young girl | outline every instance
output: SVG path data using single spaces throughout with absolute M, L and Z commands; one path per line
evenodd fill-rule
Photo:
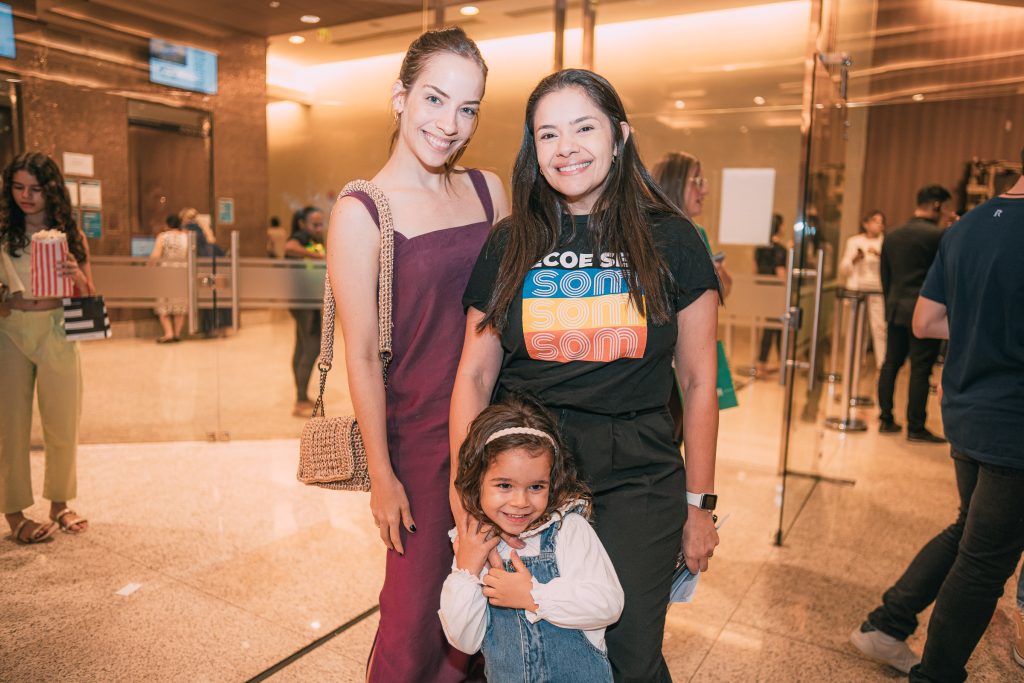
M 469 655 L 483 649 L 488 683 L 508 681 L 613 681 L 604 640 L 605 628 L 618 619 L 623 607 L 623 592 L 609 558 L 588 521 L 590 514 L 589 490 L 577 477 L 575 465 L 559 439 L 553 417 L 536 402 L 521 397 L 487 407 L 474 421 L 460 451 L 455 487 L 467 514 L 453 533 L 455 552 L 454 566 L 442 589 L 440 616 L 445 633 L 451 645 Z M 498 534 L 517 538 L 525 547 L 514 551 Z
M 70 278 L 81 293 L 88 295 L 94 293 L 86 237 L 75 220 L 64 179 L 56 163 L 42 152 L 29 152 L 16 157 L 3 171 L 0 195 L 0 363 L 0 483 L 0 503 L 15 542 L 26 544 L 40 543 L 50 537 L 58 527 L 74 535 L 88 530 L 88 520 L 68 507 L 68 502 L 77 496 L 76 460 L 79 419 L 81 411 L 82 381 L 77 343 L 66 340 L 61 297 L 35 297 L 31 285 L 31 236 L 46 229 L 64 232 L 69 252 L 66 262 L 60 266 L 60 274 Z M 37 393 L 45 444 L 45 472 L 42 495 L 50 501 L 48 524 L 29 519 L 23 512 L 34 503 L 30 468 L 30 433 L 34 393 Z

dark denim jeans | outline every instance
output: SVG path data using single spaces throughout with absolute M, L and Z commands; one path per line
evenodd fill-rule
M 869 615 L 868 621 L 880 631 L 899 639 L 906 639 L 917 627 L 917 615 L 934 601 L 935 605 L 928 627 L 928 634 L 921 664 L 911 671 L 910 680 L 916 682 L 961 682 L 967 678 L 965 666 L 991 619 L 998 600 L 1024 549 L 1024 470 L 986 465 L 954 451 L 953 455 L 961 509 L 956 521 L 936 536 L 922 548 L 901 577 L 883 596 L 883 604 Z

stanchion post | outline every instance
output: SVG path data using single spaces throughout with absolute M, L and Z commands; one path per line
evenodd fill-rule
M 847 335 L 846 344 L 846 356 L 844 366 L 844 378 L 841 401 L 842 413 L 840 417 L 831 417 L 826 419 L 826 427 L 838 431 L 847 432 L 866 431 L 867 427 L 866 423 L 853 416 L 852 392 L 856 381 L 855 366 L 859 365 L 857 357 L 857 352 L 861 343 L 863 308 L 863 295 L 855 292 L 847 292 L 845 297 L 849 302 L 850 315 L 849 330 L 853 333 Z

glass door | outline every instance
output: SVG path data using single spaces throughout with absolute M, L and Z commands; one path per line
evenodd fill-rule
M 834 296 L 845 181 L 846 136 L 849 122 L 846 101 L 847 74 L 852 61 L 849 55 L 837 49 L 838 0 L 823 0 L 813 3 L 803 106 L 801 168 L 797 217 L 787 267 L 787 307 L 784 319 L 780 381 L 784 387 L 784 407 L 779 467 L 783 478 L 779 526 L 775 542 L 781 544 L 814 489 L 823 481 L 844 484 L 844 480 L 825 476 L 822 466 L 826 434 L 823 428 L 828 391 L 823 379 L 832 341 L 826 331 L 832 330 Z

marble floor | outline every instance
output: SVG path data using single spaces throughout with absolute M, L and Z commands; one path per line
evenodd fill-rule
M 294 481 L 299 421 L 289 417 L 287 360 L 273 359 L 276 384 L 270 397 L 253 391 L 266 368 L 250 361 L 254 377 L 245 377 L 244 351 L 275 340 L 278 352 L 290 343 L 286 327 L 270 324 L 229 341 L 235 350 L 214 349 L 220 362 L 240 372 L 234 410 L 271 437 L 291 429 L 288 438 L 249 438 L 209 443 L 197 429 L 190 440 L 173 440 L 174 430 L 158 431 L 159 418 L 134 432 L 131 421 L 107 417 L 95 421 L 116 430 L 107 443 L 88 443 L 80 448 L 78 509 L 92 520 L 89 532 L 81 536 L 59 535 L 51 542 L 31 547 L 0 540 L 0 681 L 247 681 L 344 624 L 352 626 L 270 676 L 271 681 L 360 681 L 377 621 L 375 608 L 385 556 L 369 515 L 367 495 L 305 488 Z M 901 676 L 861 658 L 845 640 L 924 541 L 953 519 L 957 505 L 947 449 L 876 434 L 872 411 L 862 411 L 872 430 L 847 435 L 820 429 L 821 417 L 836 408 L 828 390 L 817 401 L 817 413 L 794 428 L 794 438 L 811 452 L 799 467 L 853 483 L 811 485 L 804 479 L 786 482 L 787 535 L 781 548 L 773 543 L 780 522 L 781 480 L 778 474 L 783 389 L 775 382 L 756 380 L 739 389 L 740 408 L 722 413 L 717 480 L 722 512 L 731 513 L 718 551 L 693 603 L 670 608 L 664 648 L 675 681 L 893 681 Z M 133 358 L 117 371 L 126 377 L 155 366 L 161 387 L 178 386 L 202 394 L 187 378 L 175 385 L 175 363 L 201 358 L 205 341 L 170 349 L 125 339 L 119 352 L 114 346 L 83 349 L 87 376 L 93 372 L 92 393 L 128 410 L 136 391 L 124 392 L 99 374 L 102 359 Z M 973 681 L 1024 681 L 1024 671 L 1010 658 L 1012 593 L 1008 590 L 969 666 Z M 35 494 L 41 491 L 44 454 L 32 452 Z M 337 410 L 347 407 L 343 379 L 337 379 Z M 924 625 L 909 643 L 918 651 L 923 644 Z M 40 499 L 29 512 L 41 518 L 47 509 Z M 152 404 L 177 416 L 157 398 L 168 396 L 158 390 Z M 255 419 L 269 408 L 285 416 Z M 929 426 L 941 430 L 936 405 Z

